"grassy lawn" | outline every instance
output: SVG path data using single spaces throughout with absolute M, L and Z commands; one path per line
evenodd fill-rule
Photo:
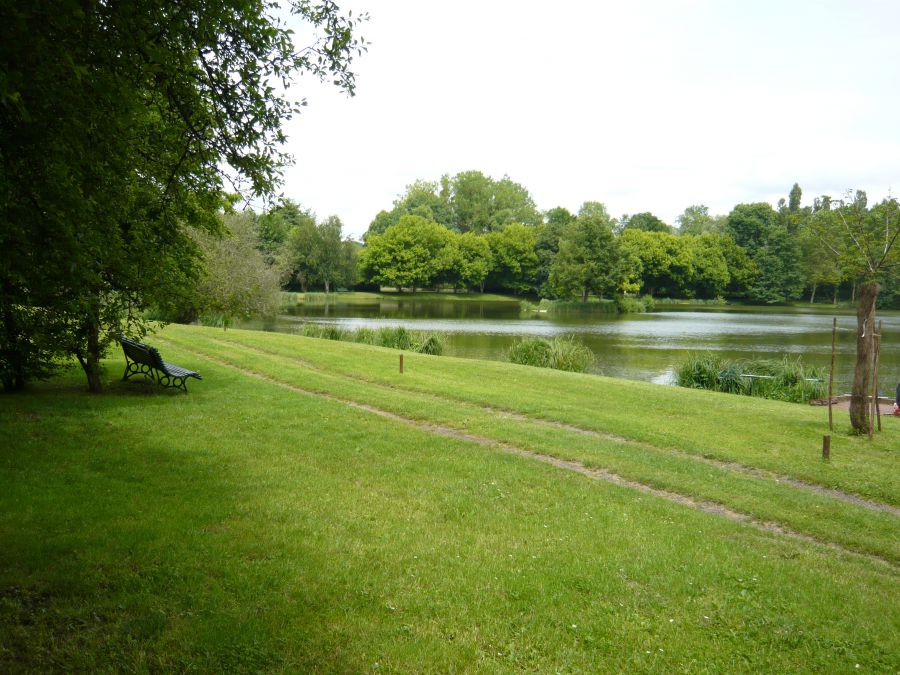
M 187 396 L 137 381 L 118 382 L 124 360 L 116 353 L 108 361 L 109 392 L 88 396 L 77 371 L 0 404 L 0 671 L 148 670 L 344 672 L 500 671 L 573 672 L 896 672 L 900 668 L 899 517 L 796 485 L 786 478 L 839 490 L 887 505 L 900 505 L 897 478 L 900 424 L 890 418 L 874 443 L 849 435 L 846 413 L 839 413 L 829 464 L 818 457 L 827 426 L 821 409 L 501 364 L 407 354 L 402 377 L 396 351 L 292 336 L 174 326 L 151 338 L 166 359 L 204 373 Z M 779 525 L 785 535 L 501 450 L 507 446 L 608 470 L 629 480 Z M 448 434 L 465 431 L 481 442 Z M 392 419 L 347 403 L 395 415 Z

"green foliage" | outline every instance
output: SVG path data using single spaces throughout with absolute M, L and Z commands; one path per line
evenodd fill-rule
M 403 216 L 410 215 L 443 225 L 456 232 L 464 233 L 471 232 L 479 234 L 501 229 L 508 224 L 515 222 L 537 225 L 543 221 L 529 193 L 524 187 L 505 176 L 497 181 L 479 171 L 465 171 L 452 176 L 444 175 L 439 182 L 418 180 L 407 186 L 404 194 L 395 201 L 391 210 L 379 212 L 371 224 L 365 236 L 366 242 L 371 235 L 384 234 L 390 227 L 397 224 Z
M 359 258 L 360 277 L 379 284 L 400 289 L 430 286 L 445 270 L 448 262 L 443 252 L 451 239 L 451 232 L 443 226 L 418 216 L 407 215 L 400 218 L 397 224 L 390 227 L 381 235 L 371 235 Z
M 0 224 L 0 333 L 7 336 L 0 347 L 1 371 L 13 368 L 13 384 L 38 371 L 30 361 L 68 354 L 78 357 L 93 392 L 101 390 L 100 357 L 122 332 L 140 336 L 147 328 L 144 309 L 177 303 L 201 275 L 200 253 L 188 231 L 216 232 L 225 180 L 236 180 L 251 196 L 271 193 L 284 163 L 282 121 L 296 111 L 296 103 L 272 86 L 275 80 L 287 85 L 295 73 L 309 73 L 352 93 L 355 81 L 349 64 L 364 46 L 356 34 L 359 20 L 342 16 L 334 4 L 294 3 L 293 14 L 311 30 L 308 41 L 296 48 L 273 3 L 226 0 L 215 3 L 188 0 L 176 3 L 18 3 L 4 12 L 0 42 L 0 125 L 2 217 Z M 52 309 L 36 324 L 30 308 Z M 45 345 L 49 353 L 28 348 L 35 341 Z
M 383 327 L 378 329 L 362 328 L 356 330 L 346 329 L 332 324 L 304 323 L 299 333 L 304 336 L 339 341 L 353 342 L 433 355 L 442 355 L 445 345 L 444 337 L 440 334 L 421 331 L 412 331 L 402 327 Z
M 679 227 L 679 234 L 686 235 L 700 235 L 709 233 L 720 232 L 722 223 L 720 221 L 721 217 L 716 217 L 710 216 L 708 207 L 704 205 L 693 205 L 685 208 L 683 212 L 677 219 Z
M 559 241 L 559 249 L 550 267 L 548 281 L 550 289 L 556 297 L 566 299 L 579 298 L 585 303 L 591 293 L 601 297 L 625 290 L 629 279 L 633 276 L 634 262 L 632 257 L 623 251 L 613 234 L 612 221 L 602 204 L 588 203 L 582 207 L 578 217 L 562 231 Z
M 555 337 L 550 340 L 538 338 L 529 338 L 523 339 L 513 344 L 508 351 L 508 360 L 517 364 L 575 372 L 585 372 L 593 362 L 593 354 L 586 346 L 570 337 Z
M 195 238 L 203 257 L 204 270 L 188 300 L 179 309 L 179 319 L 188 321 L 197 316 L 210 315 L 216 318 L 216 325 L 229 326 L 236 320 L 248 319 L 254 316 L 272 316 L 280 306 L 280 271 L 266 263 L 264 255 L 259 249 L 259 232 L 256 221 L 251 214 L 234 213 L 223 217 L 226 234 L 220 237 L 202 233 L 195 234 Z
M 615 297 L 615 305 L 619 314 L 632 313 L 639 313 L 650 312 L 654 310 L 656 303 L 653 297 L 649 295 L 640 296 L 640 297 L 620 295 Z
M 289 279 L 299 285 L 303 292 L 312 287 L 324 288 L 327 294 L 337 287 L 348 287 L 355 284 L 358 252 L 358 245 L 351 241 L 342 241 L 343 225 L 339 217 L 332 215 L 317 223 L 315 215 L 308 211 L 298 211 L 295 216 L 288 219 L 289 227 L 284 243 L 279 252 L 279 264 L 288 271 Z M 275 217 L 284 218 L 277 212 L 284 210 L 283 206 L 274 211 Z
M 672 233 L 674 229 L 656 216 L 649 212 L 644 212 L 629 216 L 623 217 L 624 225 L 624 229 L 635 229 L 647 232 L 655 232 Z
M 759 271 L 748 290 L 749 299 L 769 304 L 780 303 L 799 298 L 803 288 L 803 283 L 800 274 L 800 251 L 798 243 L 786 224 L 779 219 L 778 213 L 768 203 L 738 204 L 728 216 L 726 229 L 736 243 L 744 249 Z
M 488 278 L 488 284 L 494 288 L 506 289 L 518 293 L 527 293 L 532 291 L 537 270 L 538 260 L 535 249 L 536 241 L 535 229 L 519 223 L 511 223 L 501 230 L 488 233 L 487 238 L 493 259 L 493 266 Z
M 477 288 L 483 291 L 486 280 L 494 265 L 493 255 L 487 239 L 472 232 L 467 232 L 461 235 L 452 233 L 446 245 L 441 254 L 443 271 L 442 280 L 450 284 L 454 289 L 463 288 Z
M 826 374 L 821 368 L 805 366 L 799 357 L 795 359 L 786 356 L 780 361 L 762 359 L 733 361 L 727 360 L 714 353 L 691 353 L 676 369 L 676 382 L 677 386 L 753 396 L 791 402 L 805 403 L 810 400 L 824 397 L 827 393 Z M 761 376 L 753 379 L 746 375 Z
M 622 246 L 637 262 L 637 275 L 641 280 L 641 292 L 651 295 L 681 295 L 688 291 L 695 272 L 693 251 L 690 246 L 691 239 L 663 232 L 647 232 L 635 229 L 625 229 L 619 238 Z

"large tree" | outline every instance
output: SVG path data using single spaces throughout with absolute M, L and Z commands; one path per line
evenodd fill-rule
M 7 3 L 0 31 L 0 330 L 0 371 L 5 387 L 19 388 L 54 356 L 74 353 L 83 366 L 91 391 L 101 390 L 100 361 L 106 347 L 121 333 L 143 334 L 143 308 L 164 303 L 200 277 L 199 252 L 187 230 L 217 231 L 216 213 L 226 181 L 254 196 L 271 192 L 288 157 L 281 151 L 282 121 L 300 108 L 285 91 L 293 73 L 308 72 L 353 93 L 352 57 L 364 46 L 356 35 L 357 21 L 343 17 L 332 3 L 293 2 L 290 7 L 315 33 L 309 46 L 298 50 L 278 16 L 279 6 L 266 0 L 193 0 L 116 3 L 97 0 L 52 0 L 45 2 Z
M 382 234 L 373 234 L 368 237 L 366 245 L 359 257 L 359 268 L 363 279 L 385 286 L 395 287 L 401 292 L 405 288 L 427 287 L 437 280 L 445 271 L 448 260 L 444 250 L 449 244 L 452 233 L 445 227 L 419 216 L 406 215 Z
M 627 278 L 629 270 L 627 263 L 630 259 L 621 248 L 614 234 L 612 221 L 605 209 L 591 208 L 582 210 L 578 218 L 567 226 L 560 239 L 558 252 L 550 268 L 549 285 L 555 296 L 563 298 L 580 298 L 582 302 L 587 302 L 589 295 L 593 293 L 602 297 L 620 290 Z
M 865 192 L 857 191 L 842 200 L 826 200 L 827 208 L 821 208 L 811 217 L 809 225 L 819 238 L 823 247 L 849 276 L 860 281 L 857 296 L 857 356 L 854 373 L 850 413 L 852 427 L 859 433 L 869 433 L 872 423 L 867 403 L 871 388 L 874 352 L 875 308 L 881 284 L 900 267 L 900 248 L 897 244 L 900 233 L 900 206 L 895 198 L 889 198 L 869 209 Z
M 788 226 L 769 203 L 737 204 L 727 218 L 726 231 L 747 253 L 758 269 L 758 274 L 749 289 L 748 295 L 754 301 L 769 304 L 780 303 L 799 298 L 804 286 L 800 273 L 801 254 L 798 241 L 792 234 Z

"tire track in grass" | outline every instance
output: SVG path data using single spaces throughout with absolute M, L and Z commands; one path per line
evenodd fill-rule
M 887 504 L 870 500 L 854 494 L 812 483 L 772 471 L 736 462 L 718 459 L 700 454 L 690 453 L 675 447 L 662 447 L 616 435 L 562 422 L 526 415 L 517 411 L 478 404 L 467 400 L 424 392 L 414 389 L 381 383 L 367 378 L 352 377 L 339 371 L 333 371 L 296 356 L 289 356 L 247 344 L 240 341 L 209 337 L 211 341 L 232 347 L 237 346 L 260 355 L 282 358 L 289 358 L 296 363 L 313 370 L 350 381 L 362 380 L 373 386 L 389 390 L 402 391 L 428 397 L 434 400 L 456 404 L 464 404 L 492 415 L 500 415 L 508 419 L 540 425 L 612 442 L 679 455 L 726 471 L 730 471 L 786 485 L 809 492 L 853 504 L 869 510 L 888 513 L 900 518 L 900 508 Z
M 413 419 L 367 404 L 304 388 L 237 365 L 193 347 L 186 347 L 178 346 L 220 366 L 295 393 L 336 403 L 423 431 L 439 436 L 473 443 L 486 448 L 497 449 L 509 454 L 544 463 L 591 479 L 605 482 L 663 499 L 667 501 L 746 525 L 767 533 L 781 535 L 808 544 L 820 545 L 841 553 L 870 560 L 886 566 L 894 573 L 899 566 L 889 559 L 877 555 L 848 548 L 834 542 L 822 540 L 771 521 L 763 521 L 715 502 L 697 499 L 681 493 L 662 489 L 623 477 L 608 470 L 588 467 L 579 462 L 559 458 L 453 428 Z

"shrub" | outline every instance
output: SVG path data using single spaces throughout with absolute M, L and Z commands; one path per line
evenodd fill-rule
M 594 361 L 593 354 L 588 347 L 572 338 L 564 338 L 558 337 L 550 342 L 550 368 L 574 372 L 585 372 Z
M 353 338 L 355 342 L 372 345 L 377 344 L 377 334 L 375 330 L 370 328 L 361 328 L 357 329 Z
M 679 386 L 755 396 L 765 398 L 793 402 L 807 402 L 812 399 L 824 397 L 827 392 L 824 369 L 804 365 L 799 357 L 794 359 L 786 356 L 780 361 L 766 359 L 727 361 L 715 354 L 705 353 L 690 353 L 685 361 L 676 368 L 676 384 Z M 746 377 L 753 374 L 762 377 Z
M 335 340 L 340 341 L 347 340 L 352 333 L 332 324 L 323 324 L 305 323 L 300 333 L 307 337 Z
M 443 353 L 445 343 L 442 335 L 435 333 L 427 333 L 416 331 L 410 331 L 403 327 L 374 329 L 368 328 L 362 328 L 355 330 L 347 330 L 331 324 L 305 323 L 298 332 L 307 337 L 355 342 L 434 355 L 439 355 Z
M 549 341 L 541 339 L 522 339 L 511 346 L 508 352 L 508 357 L 511 362 L 522 365 L 526 365 L 538 367 L 550 367 L 550 345 Z
M 512 345 L 508 352 L 508 359 L 513 363 L 538 367 L 543 367 L 576 372 L 584 372 L 593 362 L 593 354 L 586 346 L 569 337 L 556 337 L 549 341 L 539 338 L 523 339 Z
M 378 329 L 377 344 L 384 347 L 398 349 L 409 350 L 413 349 L 412 333 L 403 327 L 386 327 Z
M 444 345 L 444 339 L 440 334 L 432 333 L 424 336 L 417 346 L 416 351 L 423 354 L 440 355 L 443 353 Z

